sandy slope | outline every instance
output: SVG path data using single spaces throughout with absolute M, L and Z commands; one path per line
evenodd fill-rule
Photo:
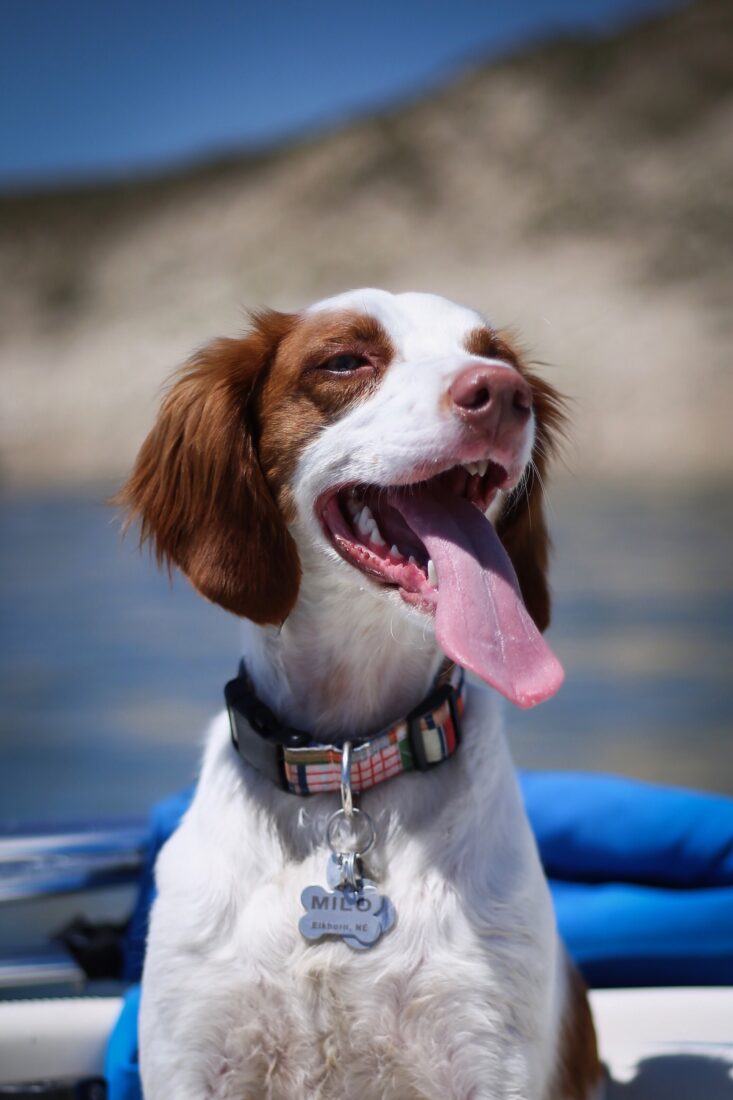
M 151 420 L 163 378 L 191 349 L 213 335 L 241 330 L 245 307 L 267 304 L 289 308 L 350 285 L 430 289 L 479 306 L 497 323 L 513 325 L 556 382 L 577 400 L 569 465 L 580 477 L 671 479 L 733 472 L 733 371 L 731 367 L 733 234 L 733 7 L 726 0 L 704 1 L 607 41 L 566 42 L 475 72 L 424 102 L 266 156 L 213 165 L 174 177 L 85 192 L 0 200 L 0 363 L 3 397 L 0 414 L 0 474 L 7 483 L 60 483 L 118 475 L 126 468 Z

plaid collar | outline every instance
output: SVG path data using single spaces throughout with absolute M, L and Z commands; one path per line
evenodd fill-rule
M 302 795 L 340 790 L 341 745 L 315 742 L 307 733 L 281 723 L 267 706 L 258 699 L 243 663 L 239 676 L 225 685 L 225 692 L 233 744 L 240 756 L 284 790 Z M 403 772 L 428 769 L 451 757 L 460 742 L 460 720 L 464 710 L 465 680 L 463 669 L 454 665 L 449 673 L 444 673 L 429 696 L 405 718 L 369 737 L 353 742 L 351 775 L 353 791 L 361 792 Z

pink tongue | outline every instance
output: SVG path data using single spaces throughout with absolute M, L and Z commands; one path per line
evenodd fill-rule
M 528 708 L 549 698 L 559 689 L 564 677 L 563 669 L 535 626 L 521 598 L 518 582 L 511 563 L 492 525 L 474 504 L 461 497 L 400 494 L 392 495 L 390 502 L 424 544 L 435 566 L 438 579 L 436 621 L 436 638 L 445 653 L 463 667 L 475 673 L 519 707 Z

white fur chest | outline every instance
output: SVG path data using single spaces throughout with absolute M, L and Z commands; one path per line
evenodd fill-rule
M 179 1100 L 310 1097 L 398 1098 L 423 1097 L 540 1097 L 551 1066 L 557 1028 L 557 947 L 551 904 L 513 778 L 491 693 L 472 688 L 461 749 L 454 759 L 429 773 L 404 776 L 364 794 L 362 804 L 374 817 L 379 843 L 369 868 L 397 909 L 397 924 L 373 949 L 358 954 L 339 941 L 307 944 L 298 933 L 301 890 L 310 883 L 325 883 L 324 822 L 336 804 L 335 795 L 302 799 L 278 792 L 239 763 L 230 748 L 226 716 L 213 724 L 202 779 L 191 810 L 161 856 L 146 968 L 141 1026 L 144 1084 L 155 1097 L 165 1092 Z

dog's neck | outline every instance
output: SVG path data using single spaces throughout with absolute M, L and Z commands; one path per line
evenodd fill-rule
M 397 603 L 398 596 L 380 591 L 367 580 L 355 581 L 355 575 L 318 567 L 306 568 L 295 608 L 281 628 L 258 626 L 248 621 L 244 622 L 243 657 L 257 694 L 284 722 L 312 733 L 314 739 L 366 735 L 407 714 L 426 696 L 445 658 L 436 644 L 431 625 L 414 612 L 409 612 Z

